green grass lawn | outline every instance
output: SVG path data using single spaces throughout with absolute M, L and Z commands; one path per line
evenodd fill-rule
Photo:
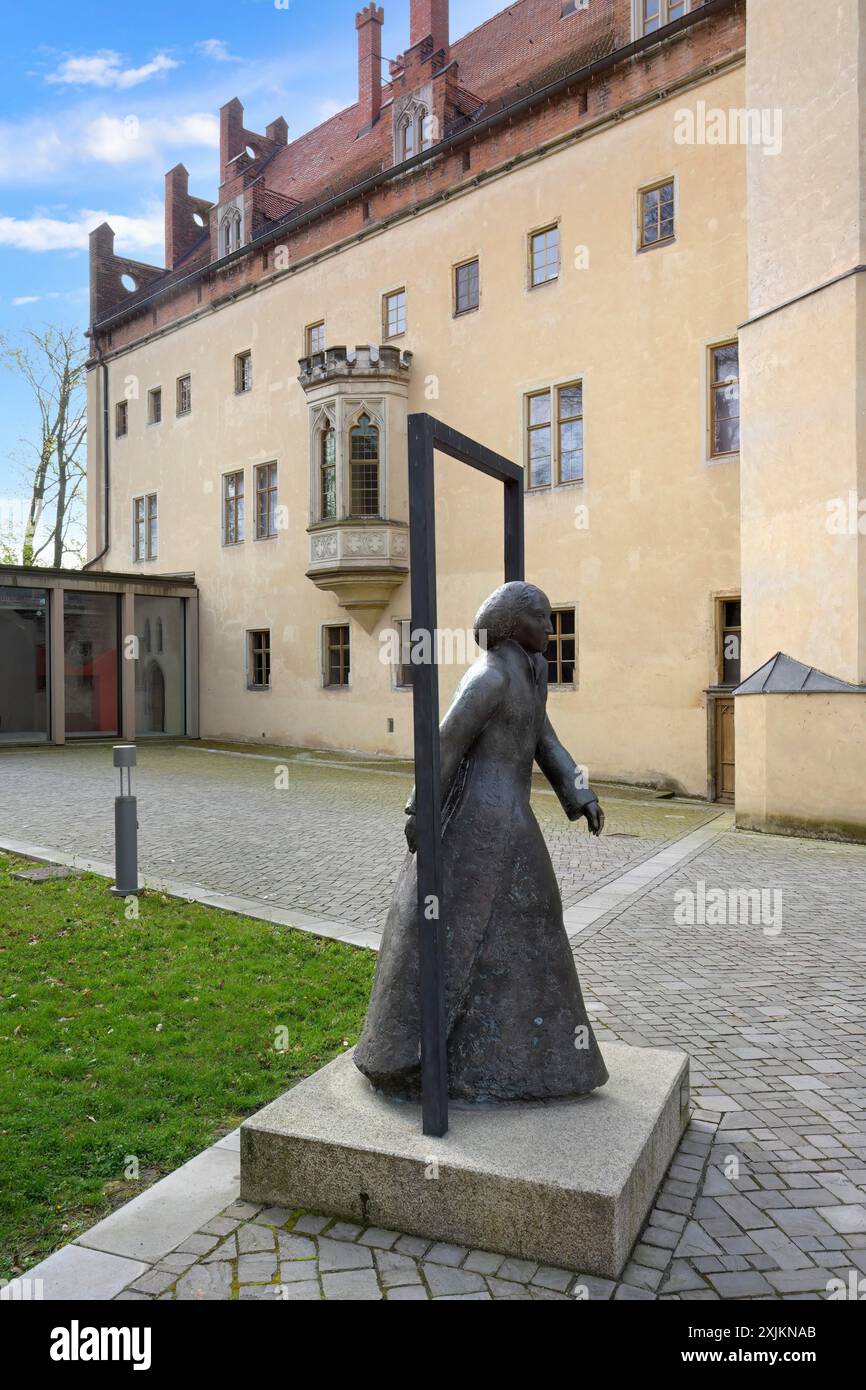
M 126 920 L 125 905 L 108 895 L 106 881 L 88 874 L 38 885 L 13 880 L 9 873 L 24 863 L 0 853 L 0 1278 L 22 1271 L 161 1175 L 181 1164 L 248 1115 L 355 1042 L 366 1008 L 375 961 L 370 953 L 295 931 L 150 894 L 142 896 L 139 920 Z

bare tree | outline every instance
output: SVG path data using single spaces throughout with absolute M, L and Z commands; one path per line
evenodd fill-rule
M 0 360 L 24 380 L 36 406 L 39 425 L 38 439 L 22 440 L 27 453 L 26 473 L 30 499 L 21 542 L 21 562 L 27 566 L 45 562 L 56 568 L 62 567 L 64 555 L 72 555 L 81 562 L 82 541 L 73 539 L 72 530 L 80 520 L 86 475 L 86 408 L 85 375 L 86 348 L 79 329 L 47 327 L 41 332 L 26 332 L 24 345 L 15 346 L 0 337 Z

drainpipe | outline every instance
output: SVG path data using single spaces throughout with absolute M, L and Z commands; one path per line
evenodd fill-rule
M 110 443 L 108 381 L 108 368 L 103 358 L 101 345 L 98 350 L 98 364 L 101 369 L 102 387 L 103 433 L 104 498 L 103 502 L 104 516 L 104 531 L 105 543 L 98 553 L 82 566 L 85 571 L 106 555 L 110 545 Z

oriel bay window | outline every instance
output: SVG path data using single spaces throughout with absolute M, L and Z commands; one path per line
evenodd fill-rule
M 255 471 L 256 501 L 256 539 L 268 539 L 277 535 L 277 502 L 278 496 L 277 473 L 277 464 L 272 462 L 256 466 Z
M 364 412 L 350 431 L 350 512 L 352 516 L 379 516 L 379 430 L 371 421 L 368 415 Z
M 244 541 L 244 471 L 236 471 L 223 476 L 223 544 L 228 545 L 238 544 Z
M 577 650 L 576 621 L 576 612 L 574 608 L 566 608 L 552 610 L 552 618 L 554 629 L 547 651 L 548 673 L 548 682 L 550 686 L 560 686 L 573 687 L 576 683 Z

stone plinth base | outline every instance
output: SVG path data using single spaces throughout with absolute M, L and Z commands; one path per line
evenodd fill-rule
M 685 1053 L 605 1043 L 602 1050 L 611 1076 L 606 1087 L 580 1100 L 496 1107 L 451 1106 L 449 1133 L 440 1140 L 421 1135 L 420 1107 L 382 1099 L 356 1069 L 350 1053 L 340 1057 L 248 1120 L 241 1128 L 241 1197 L 247 1201 L 308 1209 L 362 1223 L 508 1254 L 609 1278 L 618 1278 L 674 1153 L 688 1118 L 689 1063 Z

